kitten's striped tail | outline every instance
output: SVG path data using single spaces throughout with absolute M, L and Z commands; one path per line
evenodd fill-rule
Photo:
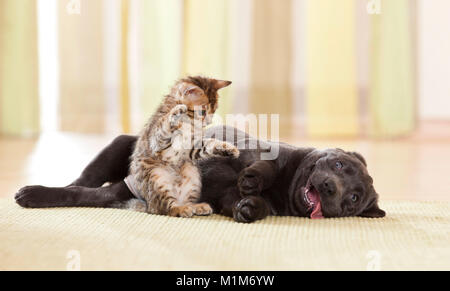
M 115 202 L 108 206 L 111 208 L 122 209 L 127 209 L 139 212 L 147 212 L 147 204 L 144 200 L 136 199 L 133 198 L 126 201 L 120 202 Z

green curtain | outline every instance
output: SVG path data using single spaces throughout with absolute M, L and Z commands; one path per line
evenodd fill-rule
M 412 132 L 415 124 L 415 98 L 413 80 L 414 73 L 413 58 L 413 48 L 411 34 L 410 8 L 411 3 L 407 0 L 383 0 L 381 4 L 381 14 L 371 16 L 372 22 L 372 31 L 371 48 L 369 101 L 370 111 L 370 135 L 374 137 L 384 137 L 404 135 Z
M 37 38 L 37 20 L 36 1 L 18 0 L 0 0 L 0 134 L 19 136 L 32 136 L 39 132 L 39 110 L 38 101 L 39 97 L 38 88 L 38 61 Z

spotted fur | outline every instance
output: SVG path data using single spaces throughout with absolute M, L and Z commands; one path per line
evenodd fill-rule
M 137 190 L 145 200 L 148 213 L 185 217 L 190 217 L 194 215 L 208 215 L 212 213 L 212 209 L 207 203 L 197 203 L 201 193 L 201 181 L 200 174 L 196 161 L 216 156 L 239 156 L 239 152 L 235 146 L 225 142 L 213 139 L 203 139 L 203 128 L 210 123 L 218 105 L 218 90 L 232 84 L 230 82 L 200 77 L 188 77 L 177 82 L 172 88 L 170 94 L 166 96 L 156 112 L 150 119 L 138 139 L 130 167 L 130 174 Z

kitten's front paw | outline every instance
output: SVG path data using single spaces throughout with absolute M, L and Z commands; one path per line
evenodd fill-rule
M 195 215 L 202 216 L 207 216 L 212 214 L 213 213 L 213 209 L 211 207 L 208 203 L 200 203 L 198 204 L 194 204 L 194 209 Z
M 175 206 L 171 208 L 169 212 L 169 216 L 178 217 L 188 218 L 193 217 L 195 213 L 195 208 L 192 206 L 194 205 L 185 205 L 181 206 Z
M 176 129 L 180 128 L 182 124 L 183 118 L 187 112 L 188 109 L 186 105 L 182 104 L 180 104 L 176 106 L 170 111 L 170 124 L 171 128 L 175 128 Z
M 214 150 L 213 154 L 219 156 L 229 157 L 238 158 L 240 154 L 240 153 L 236 146 L 233 145 L 227 142 L 218 142 L 214 148 Z

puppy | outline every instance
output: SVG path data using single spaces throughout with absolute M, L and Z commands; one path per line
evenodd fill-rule
M 251 144 L 253 138 L 233 128 L 225 127 L 223 136 L 237 136 L 236 143 L 241 152 L 239 160 L 218 158 L 205 161 L 201 165 L 203 181 L 202 199 L 212 205 L 215 212 L 234 217 L 236 221 L 249 223 L 264 218 L 269 215 L 293 216 L 308 217 L 315 219 L 329 217 L 341 217 L 356 216 L 376 218 L 385 216 L 385 212 L 378 207 L 378 196 L 373 185 L 373 181 L 368 172 L 366 161 L 360 154 L 339 149 L 320 150 L 311 148 L 298 148 L 283 143 L 269 144 L 258 148 L 269 148 L 274 145 L 279 147 L 279 154 L 274 160 L 260 160 L 262 149 L 246 150 L 243 144 Z M 208 131 L 214 136 L 218 128 L 213 128 Z M 261 141 L 253 140 L 261 145 Z

